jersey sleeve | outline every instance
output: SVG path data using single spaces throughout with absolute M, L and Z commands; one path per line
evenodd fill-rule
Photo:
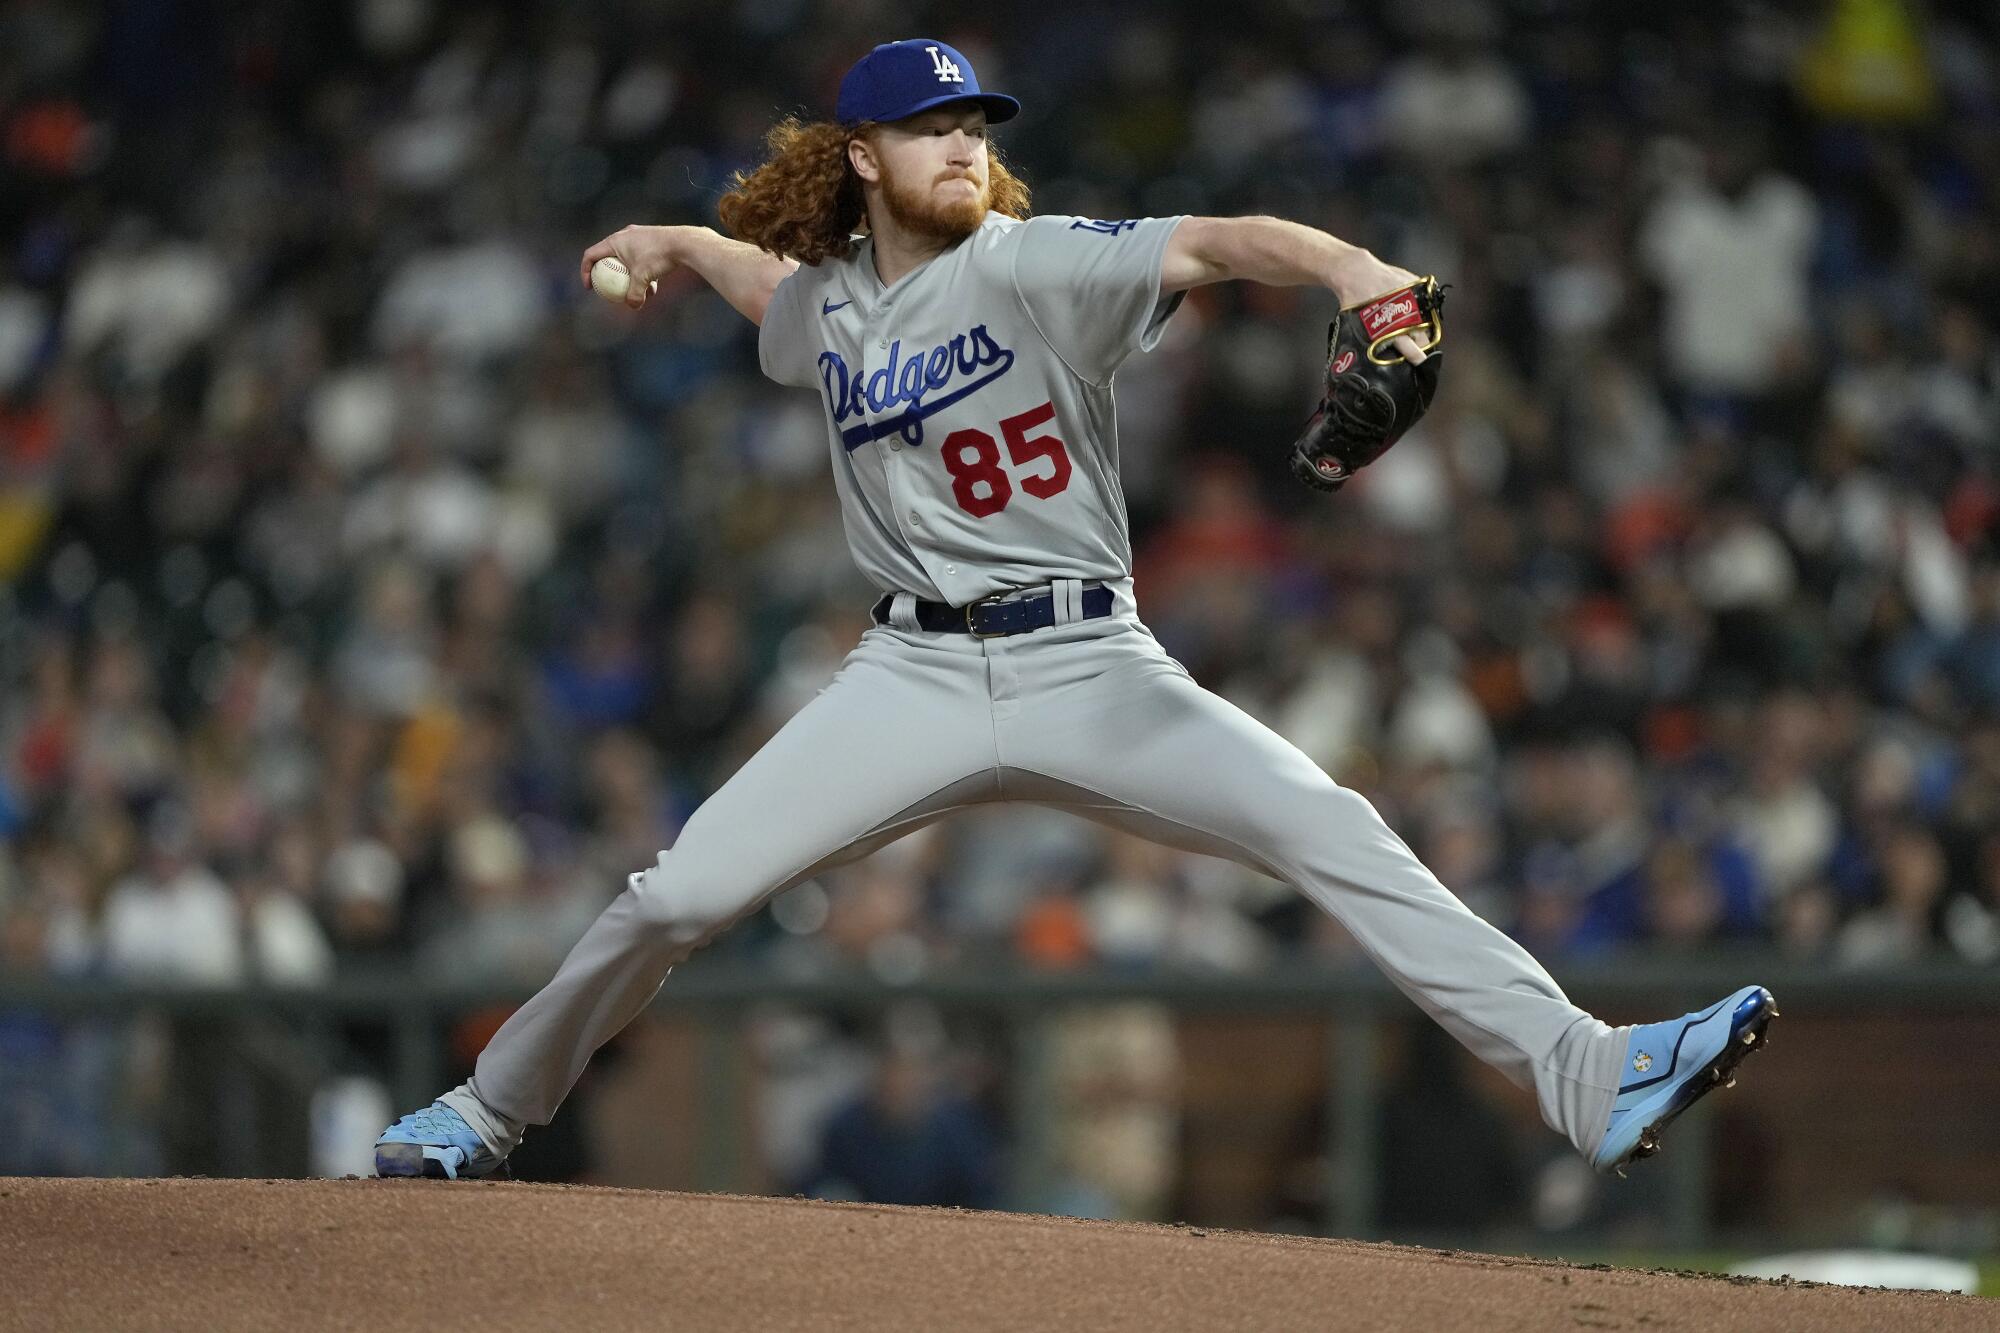
M 802 266 L 781 281 L 774 291 L 759 328 L 758 347 L 761 368 L 766 377 L 780 384 L 806 388 L 817 387 L 817 350 L 807 339 L 809 326 L 801 314 L 800 301 L 808 270 Z
M 1111 221 L 1052 215 L 1033 218 L 1021 226 L 1013 263 L 1013 282 L 1030 318 L 1055 353 L 1079 376 L 1094 384 L 1104 384 L 1131 354 L 1152 348 L 1185 293 L 1161 294 L 1161 274 L 1165 248 L 1181 217 Z

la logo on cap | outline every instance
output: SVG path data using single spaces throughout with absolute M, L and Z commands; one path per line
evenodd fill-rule
M 841 80 L 835 111 L 838 122 L 851 126 L 865 122 L 892 123 L 936 107 L 975 104 L 984 110 L 989 125 L 1003 122 L 1020 113 L 1020 103 L 1009 95 L 982 91 L 973 62 L 943 40 L 922 37 L 878 45 L 850 68 Z
M 934 70 L 940 82 L 963 82 L 963 77 L 959 66 L 952 60 L 942 54 L 936 45 L 930 45 L 925 48 L 931 57 Z

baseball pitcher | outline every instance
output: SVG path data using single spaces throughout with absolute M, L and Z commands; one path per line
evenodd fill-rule
M 630 276 L 625 301 L 639 308 L 671 269 L 690 268 L 758 327 L 762 371 L 779 384 L 819 395 L 851 554 L 881 593 L 870 627 L 828 686 L 697 810 L 670 849 L 630 880 L 545 987 L 496 1033 L 468 1082 L 386 1130 L 377 1146 L 378 1174 L 454 1177 L 493 1172 L 531 1126 L 548 1123 L 594 1052 L 646 1006 L 673 965 L 776 894 L 973 803 L 1031 801 L 1282 878 L 1338 919 L 1396 985 L 1465 1046 L 1536 1095 L 1545 1121 L 1602 1171 L 1656 1151 L 1660 1130 L 1761 1043 L 1775 1006 L 1768 990 L 1752 985 L 1678 1020 L 1614 1029 L 1575 1006 L 1519 944 L 1466 909 L 1370 807 L 1277 734 L 1199 685 L 1161 648 L 1140 617 L 1120 474 L 1113 379 L 1127 357 L 1154 344 L 1190 287 L 1229 280 L 1326 287 L 1338 299 L 1322 400 L 1287 460 L 1306 484 L 1331 491 L 1385 450 L 1428 407 L 1445 353 L 1439 285 L 1317 230 L 1271 218 L 1029 216 L 1028 192 L 988 143 L 988 129 L 1019 112 L 1014 98 L 982 91 L 969 60 L 942 42 L 918 39 L 877 46 L 844 76 L 833 123 L 781 122 L 769 135 L 770 158 L 721 199 L 720 218 L 740 241 L 698 227 L 627 227 L 586 250 L 580 272 L 615 257 Z

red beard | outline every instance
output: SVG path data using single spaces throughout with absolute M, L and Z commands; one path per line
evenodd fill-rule
M 941 200 L 932 192 L 938 177 L 919 188 L 885 173 L 883 197 L 889 216 L 904 230 L 926 239 L 951 243 L 961 241 L 978 230 L 990 208 L 991 192 L 989 180 L 975 179 L 977 193 L 969 198 L 957 192 L 948 200 Z

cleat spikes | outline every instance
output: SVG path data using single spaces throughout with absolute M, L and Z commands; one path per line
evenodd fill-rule
M 1748 1055 L 1768 1045 L 1768 1026 L 1778 1013 L 1768 990 L 1749 986 L 1707 1013 L 1690 1014 L 1677 1022 L 1647 1026 L 1647 1043 L 1684 1041 L 1710 1023 L 1728 1024 L 1691 1050 L 1692 1060 L 1681 1060 L 1681 1046 L 1675 1045 L 1677 1069 L 1654 1070 L 1656 1077 L 1620 1089 L 1612 1120 L 1592 1163 L 1601 1171 L 1626 1174 L 1621 1167 L 1661 1152 L 1663 1129 L 1694 1103 L 1714 1090 L 1735 1087 L 1738 1066 Z M 1635 1063 L 1633 1072 L 1644 1076 L 1649 1070 Z M 1655 1063 L 1640 1056 L 1643 1065 Z

